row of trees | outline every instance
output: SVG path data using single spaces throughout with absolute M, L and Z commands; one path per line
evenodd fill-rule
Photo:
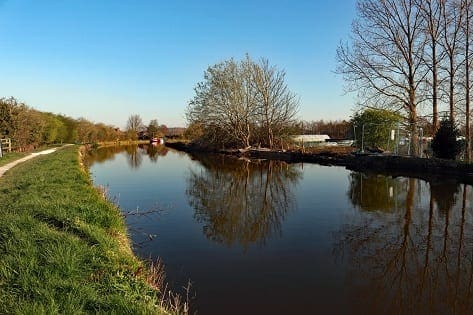
M 147 139 L 151 137 L 162 137 L 168 133 L 168 128 L 164 125 L 159 125 L 157 119 L 152 119 L 146 127 L 143 122 L 140 116 L 136 114 L 130 115 L 127 121 L 127 126 L 125 132 L 116 127 L 102 123 L 94 123 L 84 118 L 75 119 L 61 114 L 55 114 L 36 110 L 19 101 L 13 97 L 8 98 L 0 98 L 0 138 L 11 138 L 16 149 L 22 151 L 33 149 L 40 146 L 58 143 L 94 143 L 106 141 L 127 140 Z
M 128 117 L 126 130 L 127 134 L 130 139 L 138 139 L 136 138 L 147 139 L 157 137 L 163 137 L 168 133 L 168 129 L 166 125 L 159 125 L 157 119 L 152 119 L 147 126 L 143 122 L 141 116 L 137 114 L 133 114 Z
M 83 118 L 76 119 L 62 115 L 38 111 L 12 97 L 0 99 L 0 137 L 11 138 L 16 149 L 22 151 L 32 149 L 39 146 L 56 143 L 72 143 L 76 142 L 85 143 L 94 143 L 100 141 L 111 141 L 127 137 L 116 128 L 102 123 L 93 123 Z
M 329 136 L 333 139 L 349 139 L 353 138 L 353 125 L 351 121 L 341 120 L 331 120 L 327 121 L 323 120 L 317 120 L 315 121 L 302 121 L 297 123 L 297 134 L 325 134 Z
M 471 153 L 470 128 L 470 94 L 472 86 L 470 81 L 472 36 L 471 17 L 473 10 L 472 0 L 357 0 L 357 17 L 353 24 L 351 42 L 338 46 L 337 55 L 339 65 L 337 71 L 342 74 L 347 83 L 347 89 L 358 93 L 359 101 L 362 106 L 391 109 L 400 113 L 413 138 L 412 144 L 417 144 L 419 113 L 430 114 L 433 133 L 439 128 L 439 110 L 445 107 L 450 120 L 463 125 L 468 145 L 468 153 Z
M 299 105 L 299 101 L 296 95 L 290 91 L 285 82 L 285 72 L 269 64 L 268 60 L 262 59 L 257 63 L 248 56 L 239 62 L 232 59 L 224 61 L 208 68 L 204 74 L 204 80 L 195 86 L 195 96 L 190 102 L 186 111 L 186 115 L 189 125 L 190 134 L 207 145 L 218 147 L 248 147 L 255 144 L 259 144 L 272 148 L 283 138 L 289 134 L 288 130 L 293 123 Z

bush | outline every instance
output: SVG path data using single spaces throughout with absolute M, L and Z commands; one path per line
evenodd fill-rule
M 435 157 L 439 158 L 446 159 L 454 160 L 461 151 L 462 146 L 460 142 L 456 140 L 459 135 L 459 131 L 451 120 L 447 119 L 441 120 L 440 126 L 432 141 L 432 149 Z
M 395 129 L 397 125 L 401 120 L 401 116 L 395 112 L 382 109 L 374 109 L 370 108 L 356 114 L 352 117 L 351 122 L 356 128 L 357 147 L 361 148 L 361 141 L 363 138 L 364 148 L 381 148 L 384 150 L 389 150 L 388 146 L 390 137 L 391 130 Z M 390 144 L 395 144 L 392 140 Z

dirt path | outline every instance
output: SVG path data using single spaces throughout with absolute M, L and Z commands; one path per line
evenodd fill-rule
M 14 161 L 3 166 L 0 166 L 0 177 L 2 177 L 8 170 L 21 163 L 41 155 L 49 154 L 56 151 L 57 149 L 58 148 L 55 148 L 51 149 L 45 150 L 38 152 L 32 153 L 29 155 L 20 159 Z

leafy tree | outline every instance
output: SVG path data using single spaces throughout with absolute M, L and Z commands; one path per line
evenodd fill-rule
M 64 124 L 57 116 L 51 113 L 43 113 L 43 118 L 45 122 L 43 137 L 43 141 L 48 144 L 59 142 L 63 142 Z
M 168 134 L 169 130 L 170 129 L 166 126 L 168 125 L 162 124 L 159 127 L 159 131 L 161 136 L 164 136 Z
M 26 105 L 22 104 L 19 111 L 13 126 L 13 130 L 12 137 L 15 144 L 20 150 L 27 150 L 34 147 L 38 146 L 43 143 L 42 138 L 43 138 L 45 123 L 41 112 L 28 108 Z
M 184 133 L 184 137 L 189 140 L 194 141 L 203 137 L 204 133 L 204 132 L 202 124 L 196 123 L 191 123 L 186 129 Z
M 440 122 L 440 126 L 432 141 L 432 149 L 435 157 L 454 160 L 458 155 L 461 151 L 462 147 L 462 143 L 456 139 L 459 135 L 459 131 L 453 122 L 449 119 L 444 119 Z
M 159 128 L 160 130 L 159 125 L 157 119 L 152 119 L 147 127 L 147 130 L 148 136 L 152 138 L 158 136 Z
M 64 126 L 60 128 L 60 134 L 59 136 L 60 142 L 71 143 L 75 142 L 77 140 L 78 136 L 77 129 L 78 121 L 75 119 L 62 115 L 58 115 L 57 118 L 61 121 L 63 125 Z
M 18 111 L 19 105 L 16 99 L 12 98 L 0 98 L 0 136 L 11 136 L 13 129 L 14 121 Z
M 357 143 L 356 144 L 360 149 L 363 141 L 363 147 L 371 147 L 373 148 L 378 147 L 384 149 L 389 149 L 388 144 L 390 137 L 391 130 L 395 129 L 397 125 L 401 120 L 401 116 L 398 114 L 392 111 L 381 109 L 368 109 L 356 113 L 351 120 L 351 123 L 355 126 Z

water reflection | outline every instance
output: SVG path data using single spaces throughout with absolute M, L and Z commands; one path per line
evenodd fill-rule
M 460 188 L 459 184 L 455 181 L 437 181 L 435 182 L 430 182 L 430 189 L 432 201 L 436 203 L 438 208 L 445 217 L 456 202 L 456 196 Z
M 125 149 L 126 153 L 127 161 L 128 164 L 131 169 L 137 169 L 141 166 L 142 162 L 143 156 L 142 148 L 138 148 L 138 146 L 126 146 Z
M 416 179 L 371 177 L 367 176 L 363 177 L 363 191 L 360 186 L 359 174 L 353 174 L 349 194 L 354 205 L 366 211 L 357 212 L 349 222 L 337 233 L 336 256 L 347 260 L 349 266 L 348 281 L 352 288 L 352 301 L 354 308 L 361 313 L 416 314 L 438 314 L 473 313 L 472 291 L 473 277 L 473 212 L 467 201 L 473 197 L 471 187 L 453 182 L 448 183 L 426 182 Z M 405 202 L 394 212 L 392 198 L 381 189 L 383 179 L 398 190 L 398 197 Z M 391 215 L 383 214 L 387 210 Z
M 198 161 L 205 167 L 200 171 L 191 170 L 187 179 L 187 188 L 186 192 L 190 204 L 195 211 L 194 217 L 200 223 L 204 224 L 203 231 L 206 237 L 214 241 L 230 246 L 238 244 L 245 248 L 254 243 L 263 244 L 270 236 L 280 234 L 282 222 L 288 213 L 295 208 L 295 200 L 291 188 L 298 182 L 302 175 L 301 171 L 293 165 L 275 161 L 249 161 L 210 156 L 201 156 Z
M 158 161 L 159 156 L 166 156 L 169 150 L 166 146 L 155 144 L 141 144 L 139 145 L 128 145 L 116 146 L 102 147 L 96 150 L 92 150 L 88 151 L 88 161 L 92 161 L 95 163 L 103 163 L 107 161 L 115 160 L 115 155 L 124 152 L 126 153 L 127 162 L 130 168 L 134 169 L 138 169 L 142 164 L 144 154 L 148 156 L 150 161 L 154 163 Z
M 350 175 L 350 186 L 348 194 L 353 205 L 358 208 L 364 211 L 375 211 L 392 212 L 403 206 L 405 198 L 403 198 L 402 193 L 404 191 L 407 184 L 407 179 L 403 178 L 395 178 L 374 174 L 368 174 L 353 172 Z
M 161 156 L 166 156 L 169 150 L 166 146 L 157 144 L 158 143 L 151 143 L 153 144 L 143 145 L 143 148 L 146 152 L 151 162 L 155 163 L 158 161 L 158 157 Z
M 191 278 L 197 293 L 196 311 L 203 314 L 244 314 L 250 309 L 253 313 L 290 314 L 318 313 L 325 314 L 428 314 L 473 313 L 473 188 L 456 182 L 430 181 L 354 173 L 335 167 L 289 165 L 275 162 L 250 162 L 212 156 L 193 157 L 171 150 L 167 153 L 158 148 L 143 146 L 135 149 L 113 148 L 99 150 L 92 169 L 96 184 L 109 185 L 111 196 L 119 195 L 124 214 L 134 210 L 142 214 L 156 206 L 167 204 L 171 205 L 160 218 L 128 214 L 126 221 L 135 245 L 153 239 L 143 247 L 135 246 L 134 251 L 144 259 L 162 257 L 173 289 L 178 290 Z M 140 153 L 142 163 L 138 172 L 128 166 L 127 154 Z M 108 165 L 99 163 L 110 158 Z M 113 153 L 120 153 L 113 161 Z M 241 248 L 247 251 L 242 256 Z

